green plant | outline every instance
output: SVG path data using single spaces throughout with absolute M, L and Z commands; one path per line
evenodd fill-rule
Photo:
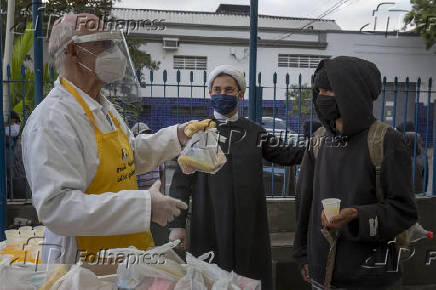
M 428 50 L 436 41 L 436 4 L 435 0 L 411 0 L 412 9 L 405 17 L 404 21 L 406 25 L 411 24 L 415 24 L 415 31 L 420 34 L 423 38 L 426 44 Z
M 10 79 L 14 81 L 23 81 L 21 82 L 11 82 L 10 85 L 9 97 L 10 107 L 19 114 L 22 119 L 23 116 L 23 95 L 26 105 L 25 107 L 27 114 L 33 110 L 34 106 L 34 73 L 31 64 L 33 63 L 29 53 L 33 43 L 33 33 L 30 29 L 32 24 L 28 22 L 28 29 L 21 35 L 15 39 L 10 69 L 11 74 Z M 44 70 L 43 74 L 45 95 L 47 94 L 51 86 L 51 82 L 49 68 L 49 64 L 44 64 Z M 25 71 L 24 76 L 22 73 L 23 67 Z M 23 84 L 24 86 L 24 92 L 23 89 Z
M 289 116 L 294 116 L 299 113 L 300 95 L 301 90 L 301 114 L 306 115 L 310 114 L 311 100 L 311 88 L 307 84 L 303 84 L 300 91 L 299 85 L 292 85 L 289 89 L 285 94 L 286 98 L 283 102 L 283 106 L 286 106 L 286 103 L 291 106 L 291 110 L 288 111 Z

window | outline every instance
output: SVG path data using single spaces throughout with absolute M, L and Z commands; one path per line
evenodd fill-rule
M 185 70 L 207 70 L 207 57 L 199 56 L 174 56 L 174 69 Z
M 177 38 L 164 38 L 163 41 L 163 48 L 166 49 L 177 49 L 179 46 L 179 39 Z
M 306 68 L 316 68 L 321 60 L 330 58 L 330 56 L 316 55 L 308 55 L 288 54 L 279 54 L 278 59 L 278 66 L 281 67 L 285 67 Z

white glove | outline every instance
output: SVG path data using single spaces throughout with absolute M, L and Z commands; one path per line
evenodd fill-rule
M 160 180 L 157 180 L 149 189 L 151 197 L 151 220 L 161 226 L 165 226 L 174 219 L 174 217 L 180 215 L 180 209 L 187 209 L 188 207 L 185 203 L 177 199 L 161 194 L 159 190 L 161 185 Z
M 187 240 L 186 229 L 184 228 L 172 228 L 169 235 L 169 240 L 170 242 L 180 239 L 181 243 L 177 246 L 184 249 L 185 251 L 187 248 Z

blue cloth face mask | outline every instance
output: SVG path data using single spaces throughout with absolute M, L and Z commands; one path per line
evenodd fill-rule
M 234 110 L 238 103 L 237 96 L 230 95 L 224 94 L 216 94 L 211 96 L 212 101 L 211 104 L 215 111 L 223 115 L 226 115 L 230 113 Z

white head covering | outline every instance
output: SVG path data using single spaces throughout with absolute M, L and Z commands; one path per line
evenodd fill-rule
M 215 79 L 220 73 L 224 73 L 229 75 L 233 77 L 236 81 L 238 84 L 240 90 L 244 90 L 245 92 L 246 87 L 246 83 L 245 78 L 242 72 L 233 66 L 231 65 L 222 65 L 215 67 L 215 69 L 210 72 L 208 78 L 208 86 L 210 90 L 212 86 Z
M 147 131 L 151 130 L 146 124 L 142 122 L 137 122 L 131 129 L 132 133 L 135 134 L 141 134 Z

